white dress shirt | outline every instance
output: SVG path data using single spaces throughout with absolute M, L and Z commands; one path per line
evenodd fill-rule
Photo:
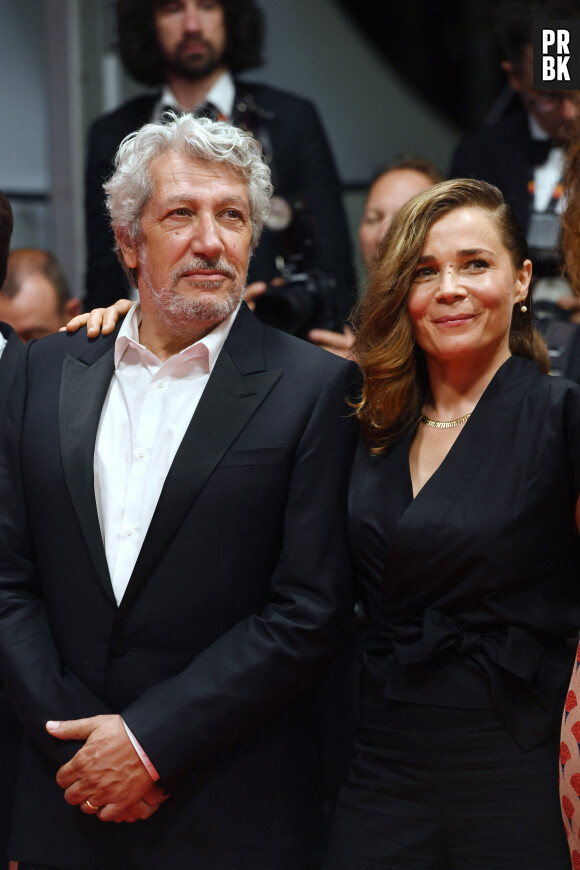
M 225 71 L 215 83 L 205 96 L 204 103 L 211 103 L 218 111 L 222 115 L 228 120 L 232 117 L 235 99 L 235 84 L 229 71 Z M 155 108 L 154 117 L 160 116 L 161 110 L 170 107 L 175 108 L 176 112 L 180 112 L 187 108 L 191 109 L 195 107 L 184 107 L 179 104 L 169 86 L 165 85 L 163 89 L 159 100 Z
M 235 318 L 237 310 L 202 339 L 162 363 L 154 354 L 139 342 L 140 307 L 138 303 L 130 310 L 119 332 L 115 346 L 115 370 L 101 414 L 94 455 L 94 480 L 97 509 L 113 590 L 118 604 L 122 600 L 160 495 L 166 477 Z
M 7 344 L 7 340 L 1 332 L 0 333 L 0 358 Z
M 552 199 L 556 186 L 562 181 L 564 166 L 564 153 L 561 147 L 554 145 L 551 149 L 545 162 L 541 165 L 534 168 L 534 211 L 542 213 L 546 211 Z M 535 140 L 545 140 L 551 137 L 541 128 L 534 116 L 528 114 L 531 138 Z M 555 214 L 561 214 L 564 204 L 563 197 L 560 197 L 555 206 Z

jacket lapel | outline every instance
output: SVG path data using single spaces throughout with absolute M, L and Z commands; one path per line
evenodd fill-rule
M 243 306 L 238 315 L 186 432 L 164 484 L 157 506 L 119 610 L 119 618 L 133 601 L 140 588 L 178 531 L 185 516 L 215 468 L 282 374 L 280 370 L 266 371 L 263 350 L 264 326 Z
M 82 360 L 90 359 L 95 350 L 92 346 L 89 352 L 79 360 L 67 355 L 64 361 L 60 397 L 60 427 L 61 451 L 65 478 L 79 522 L 97 574 L 107 593 L 114 599 L 98 517 L 95 498 L 93 466 L 96 437 L 103 404 L 114 372 L 114 352 L 113 347 L 91 365 Z
M 2 407 L 16 368 L 17 361 L 23 346 L 16 334 L 10 326 L 6 324 L 0 323 L 0 333 L 7 339 L 7 343 L 1 356 L 0 369 L 0 407 Z

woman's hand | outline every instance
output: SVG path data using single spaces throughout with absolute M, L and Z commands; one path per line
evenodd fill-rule
M 87 333 L 88 337 L 92 338 L 96 337 L 100 334 L 107 335 L 112 333 L 119 319 L 125 316 L 134 304 L 133 302 L 127 299 L 120 299 L 110 306 L 106 308 L 98 308 L 94 309 L 89 313 L 82 314 L 75 317 L 66 324 L 60 331 L 75 332 L 80 328 L 85 325 L 87 326 Z
M 314 329 L 308 332 L 307 338 L 311 342 L 335 354 L 344 358 L 351 359 L 351 352 L 354 339 L 354 335 L 352 330 L 347 324 L 343 328 L 343 333 L 320 329 Z

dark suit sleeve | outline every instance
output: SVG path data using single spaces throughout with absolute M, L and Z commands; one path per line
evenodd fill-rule
M 485 130 L 481 130 L 469 135 L 459 143 L 454 152 L 449 172 L 449 178 L 474 178 L 487 181 L 497 185 L 500 179 L 497 172 L 494 143 L 488 140 Z
M 338 329 L 342 326 L 349 314 L 354 302 L 355 278 L 350 240 L 341 193 L 341 185 L 331 150 L 318 113 L 310 103 L 304 102 L 304 117 L 300 122 L 300 135 L 302 142 L 302 164 L 303 192 L 311 212 L 316 230 L 316 265 L 325 273 L 333 277 L 336 283 L 335 303 Z
M 184 671 L 148 690 L 121 713 L 167 785 L 219 754 L 264 723 L 315 682 L 330 660 L 352 616 L 352 579 L 345 524 L 346 489 L 355 435 L 345 404 L 344 369 L 324 389 L 303 432 L 295 456 L 284 519 L 283 545 L 271 582 L 271 603 L 262 611 L 241 621 L 197 656 Z M 249 536 L 256 533 L 250 516 L 246 519 Z
M 107 119 L 100 119 L 94 123 L 90 130 L 88 142 L 88 151 L 85 178 L 85 222 L 87 257 L 86 292 L 84 303 L 85 310 L 110 305 L 120 298 L 127 297 L 129 293 L 128 283 L 114 250 L 115 241 L 106 206 L 103 184 L 110 176 L 113 170 L 113 158 L 120 141 L 115 141 L 108 130 Z
M 354 302 L 355 278 L 350 237 L 343 204 L 341 185 L 330 145 L 317 110 L 310 101 L 270 89 L 255 89 L 256 101 L 272 112 L 273 117 L 264 123 L 264 132 L 273 155 L 271 166 L 275 194 L 286 199 L 293 205 L 300 200 L 304 203 L 306 231 L 314 245 L 306 267 L 318 269 L 337 283 L 332 295 L 333 309 L 333 323 L 319 324 L 341 330 Z M 276 275 L 275 260 L 277 254 L 287 254 L 278 235 L 265 229 L 250 267 L 249 280 L 270 280 Z
M 48 735 L 45 729 L 47 719 L 74 718 L 110 712 L 103 703 L 63 666 L 51 633 L 42 591 L 42 581 L 33 543 L 23 482 L 21 446 L 21 432 L 27 397 L 27 371 L 29 351 L 33 343 L 22 352 L 12 386 L 5 403 L 0 434 L 0 668 L 3 680 L 16 710 L 26 730 L 45 753 L 58 766 L 66 762 L 79 746 L 75 743 L 64 743 Z M 66 536 L 63 532 L 63 542 L 54 545 L 66 546 Z M 47 497 L 46 511 L 52 508 Z

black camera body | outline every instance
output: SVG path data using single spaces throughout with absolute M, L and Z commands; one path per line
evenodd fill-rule
M 550 359 L 550 373 L 555 376 L 565 377 L 580 384 L 580 326 L 570 321 L 568 313 L 559 308 L 555 303 L 545 300 L 534 301 L 533 308 L 535 321 L 545 340 L 548 348 Z
M 273 197 L 273 217 L 267 224 L 268 229 L 277 234 L 281 253 L 276 259 L 279 274 L 263 295 L 256 300 L 255 314 L 265 323 L 300 337 L 305 337 L 310 329 L 317 328 L 332 330 L 339 328 L 335 307 L 336 283 L 332 278 L 313 265 L 315 261 L 315 233 L 306 206 L 302 200 L 295 202 L 292 206 L 286 201 Z
M 306 271 L 297 271 L 284 275 L 284 271 L 280 274 L 285 279 L 285 283 L 279 286 L 272 286 L 257 300 L 255 312 L 260 319 L 267 324 L 300 337 L 304 337 L 311 328 L 320 328 L 333 330 L 337 327 L 332 302 L 335 286 L 335 281 L 317 269 Z

